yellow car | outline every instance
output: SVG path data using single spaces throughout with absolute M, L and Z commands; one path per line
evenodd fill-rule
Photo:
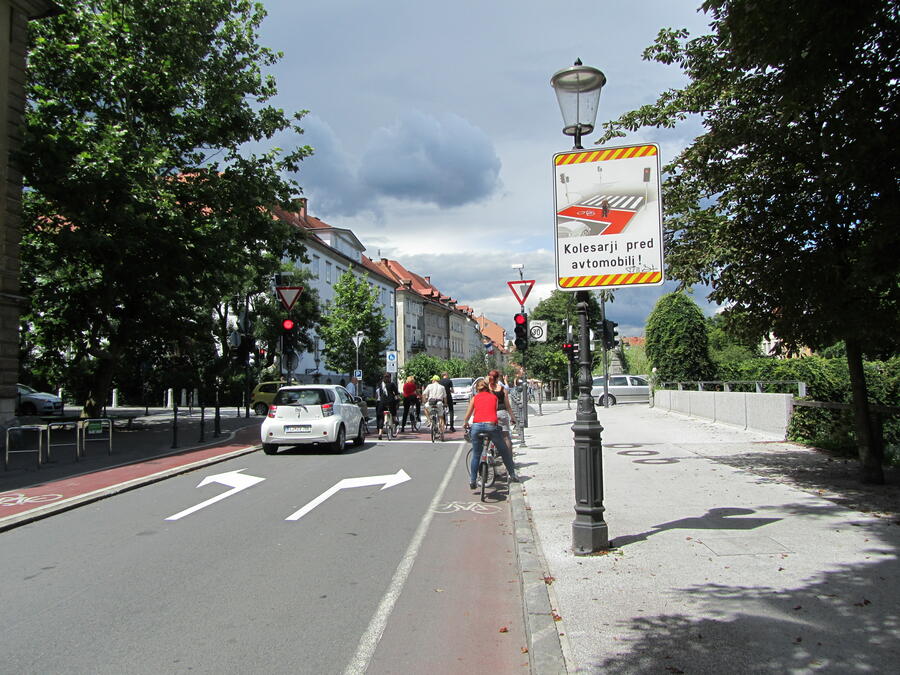
M 273 381 L 271 382 L 261 382 L 253 389 L 250 399 L 250 405 L 255 414 L 262 416 L 266 415 L 278 390 L 285 385 L 285 381 Z

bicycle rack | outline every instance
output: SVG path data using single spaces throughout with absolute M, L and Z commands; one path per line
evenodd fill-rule
M 75 450 L 75 460 L 78 462 L 80 451 L 78 423 L 69 421 L 71 422 L 55 422 L 46 424 L 47 446 L 47 450 L 46 454 L 48 463 L 51 461 L 51 448 L 55 447 L 74 446 Z M 57 430 L 65 429 L 74 425 L 75 433 L 75 439 L 73 442 L 58 443 L 52 443 L 52 431 Z
M 112 447 L 113 425 L 112 420 L 108 418 L 92 418 L 79 421 L 78 430 L 78 440 L 80 456 L 84 457 L 86 453 L 86 444 L 90 442 L 107 442 L 108 446 L 108 454 L 112 455 Z M 101 438 L 89 438 L 89 436 L 102 435 L 105 427 L 107 432 L 106 436 Z
M 45 427 L 42 425 L 27 425 L 25 426 L 11 427 L 7 429 L 5 441 L 4 462 L 4 472 L 8 469 L 9 454 L 37 453 L 38 469 L 42 462 L 42 447 L 43 435 Z M 19 439 L 22 439 L 22 432 L 31 431 L 37 432 L 38 443 L 36 449 L 32 448 L 13 450 L 10 449 L 10 434 L 14 431 L 19 432 Z

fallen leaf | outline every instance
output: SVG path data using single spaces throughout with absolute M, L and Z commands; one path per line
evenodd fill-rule
M 792 609 L 795 611 L 801 610 L 803 606 L 799 605 L 795 607 Z
M 795 638 L 795 643 L 799 643 L 802 642 L 802 637 L 799 637 L 799 636 Z
M 505 627 L 501 627 L 499 630 L 500 633 L 506 633 L 509 631 L 508 627 L 504 626 Z
M 854 603 L 855 606 L 859 607 L 863 607 L 868 605 L 872 603 L 868 600 L 863 598 L 863 601 L 858 603 Z
M 543 578 L 545 584 L 550 585 L 555 581 L 554 577 L 550 575 L 544 575 Z
M 555 610 L 551 610 L 551 615 L 553 619 L 553 620 L 557 622 L 562 620 L 562 618 Z
M 527 647 L 521 647 L 521 653 L 528 653 L 528 651 L 529 651 Z

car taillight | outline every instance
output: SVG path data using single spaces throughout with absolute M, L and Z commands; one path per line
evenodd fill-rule
M 268 413 L 267 417 L 271 418 L 275 418 L 276 414 L 277 407 L 274 405 L 270 405 Z
M 321 405 L 321 409 L 323 417 L 330 416 L 334 414 L 334 407 L 332 403 L 331 403 Z

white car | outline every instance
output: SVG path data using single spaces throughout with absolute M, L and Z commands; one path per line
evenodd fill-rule
M 63 412 L 63 402 L 59 397 L 51 393 L 39 392 L 29 386 L 17 383 L 18 409 L 21 415 L 30 416 L 61 415 Z
M 261 425 L 261 442 L 265 454 L 275 454 L 280 446 L 293 446 L 313 444 L 325 445 L 335 452 L 340 453 L 344 451 L 348 435 L 355 446 L 360 447 L 365 440 L 366 424 L 358 403 L 345 388 L 337 385 L 296 385 L 282 387 L 276 394 L 266 416 Z
M 468 402 L 472 395 L 472 386 L 474 381 L 473 378 L 451 378 L 453 390 L 452 396 L 453 402 L 462 401 Z
M 649 402 L 649 383 L 643 377 L 632 375 L 610 375 L 607 389 L 610 405 L 614 405 L 618 402 Z M 604 405 L 604 377 L 593 377 L 591 394 L 597 401 L 598 405 Z

